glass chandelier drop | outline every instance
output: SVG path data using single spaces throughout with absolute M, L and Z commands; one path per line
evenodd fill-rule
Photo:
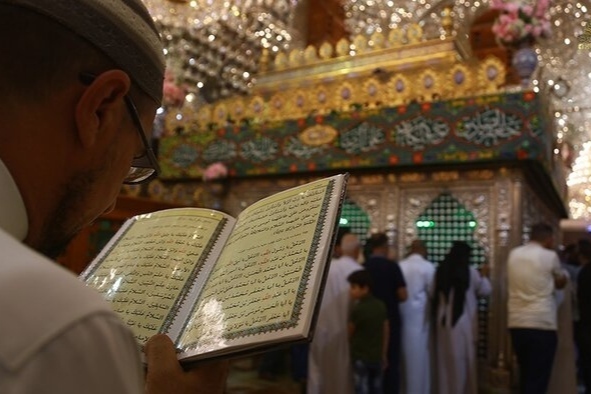
M 436 2 L 424 0 L 411 0 L 405 1 L 383 0 L 344 0 L 343 5 L 346 17 L 345 23 L 350 36 L 353 37 L 359 34 L 364 34 L 369 36 L 375 32 L 385 32 L 391 29 L 404 29 L 408 24 L 423 21 L 422 26 L 425 37 L 430 39 L 438 37 L 445 33 L 441 27 L 441 18 L 440 13 L 434 12 L 444 3 L 454 5 L 450 2 Z
M 287 49 L 292 41 L 291 24 L 297 0 L 144 0 L 162 34 L 165 44 L 168 67 L 179 84 L 183 84 L 189 95 L 211 102 L 235 94 L 246 94 L 253 85 L 258 66 L 258 61 L 264 48 L 268 48 L 272 53 Z
M 588 141 L 583 144 L 583 148 L 579 156 L 574 163 L 573 170 L 568 179 L 569 195 L 569 207 L 573 219 L 591 219 L 591 142 Z

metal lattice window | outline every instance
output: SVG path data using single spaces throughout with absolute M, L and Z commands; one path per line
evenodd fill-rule
M 361 208 L 353 202 L 349 200 L 346 200 L 343 205 L 340 221 L 341 226 L 350 228 L 352 232 L 358 235 L 361 243 L 364 244 L 369 232 L 371 222 L 367 213 Z

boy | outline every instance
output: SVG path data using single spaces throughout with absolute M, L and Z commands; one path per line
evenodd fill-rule
M 371 275 L 367 270 L 363 269 L 351 273 L 347 278 L 350 285 L 350 294 L 355 303 L 352 308 L 349 319 L 348 328 L 349 332 L 351 359 L 353 366 L 354 381 L 356 394 L 377 394 L 382 392 L 382 371 L 387 365 L 387 355 L 389 326 L 386 307 L 384 303 L 371 294 Z

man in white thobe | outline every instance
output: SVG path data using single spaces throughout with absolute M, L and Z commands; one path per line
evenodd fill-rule
M 429 315 L 429 291 L 434 275 L 435 269 L 433 263 L 425 259 L 427 251 L 423 243 L 419 239 L 411 243 L 409 254 L 406 258 L 400 261 L 399 265 L 405 279 L 408 295 L 406 302 L 399 304 L 402 324 L 402 393 L 415 394 L 430 394 L 430 368 L 429 335 L 430 330 Z
M 353 394 L 353 386 L 348 339 L 347 324 L 350 305 L 349 285 L 347 278 L 351 273 L 364 268 L 356 261 L 360 251 L 360 245 L 358 237 L 354 234 L 350 233 L 344 235 L 340 244 L 342 256 L 331 261 L 313 340 L 310 345 L 307 390 L 307 394 Z

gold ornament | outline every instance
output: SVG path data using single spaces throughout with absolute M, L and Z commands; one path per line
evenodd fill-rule
M 305 145 L 314 146 L 326 145 L 332 143 L 338 134 L 337 130 L 330 126 L 326 125 L 315 125 L 308 128 L 301 132 L 299 136 L 300 139 Z

